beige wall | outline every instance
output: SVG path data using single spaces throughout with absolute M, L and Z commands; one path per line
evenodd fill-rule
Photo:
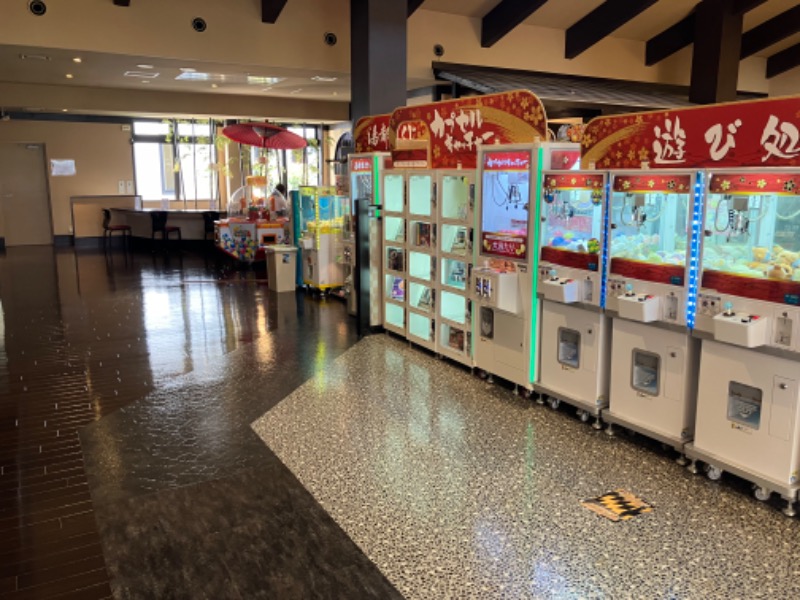
M 800 95 L 800 69 L 794 69 L 771 79 L 770 82 L 770 95 L 773 96 Z
M 122 131 L 122 125 L 79 123 L 16 121 L 0 121 L 0 142 L 43 143 L 47 160 L 54 159 L 75 159 L 77 175 L 70 177 L 53 177 L 48 174 L 53 225 L 55 235 L 67 235 L 72 233 L 70 197 L 84 195 L 118 195 L 118 180 L 134 180 L 130 132 Z

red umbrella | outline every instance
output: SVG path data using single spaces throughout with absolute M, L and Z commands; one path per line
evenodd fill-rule
M 234 141 L 248 145 L 266 149 L 291 150 L 304 148 L 307 144 L 305 139 L 281 127 L 268 123 L 243 123 L 226 126 L 223 130 L 223 135 Z

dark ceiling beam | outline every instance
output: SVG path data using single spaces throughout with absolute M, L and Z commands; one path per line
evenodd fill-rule
M 262 23 L 275 24 L 281 13 L 287 3 L 287 0 L 261 0 L 262 12 Z
M 481 31 L 481 47 L 486 48 L 491 47 L 515 28 L 547 2 L 547 0 L 501 0 L 492 10 L 483 17 Z
M 609 35 L 617 29 L 656 3 L 659 0 L 607 0 L 566 30 L 565 57 L 569 59 L 573 59 Z
M 113 0 L 114 5 L 124 7 L 129 7 L 130 5 L 130 0 Z
M 690 93 L 690 101 L 700 104 L 707 104 L 732 101 L 736 100 L 744 15 L 735 11 L 732 0 L 704 0 L 696 6 L 695 21 L 695 35 L 692 62 Z
M 741 59 L 746 58 L 800 31 L 800 4 L 774 17 L 746 32 L 742 37 Z
M 408 17 L 412 16 L 417 9 L 423 4 L 424 0 L 408 0 L 408 11 L 407 13 Z
M 693 43 L 695 30 L 695 9 L 683 19 L 655 36 L 646 42 L 646 53 L 645 62 L 648 67 L 654 65 Z
M 800 66 L 800 44 L 796 44 L 767 58 L 767 78 L 771 78 L 790 70 Z
M 765 3 L 768 0 L 733 0 L 732 12 L 735 14 L 744 14 Z

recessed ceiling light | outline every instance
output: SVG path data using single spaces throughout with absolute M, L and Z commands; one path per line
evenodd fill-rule
M 272 87 L 266 87 L 268 88 L 264 88 L 260 91 L 264 92 L 268 92 L 272 90 Z
M 78 57 L 74 57 L 72 60 L 73 62 L 78 64 L 82 63 L 82 58 Z
M 142 82 L 140 83 L 145 84 L 149 84 L 150 82 L 150 80 L 144 79 L 140 81 Z
M 73 75 L 68 73 L 64 76 L 68 79 L 73 79 L 74 77 Z
M 333 92 L 332 93 L 333 96 L 338 96 L 338 92 L 335 91 Z
M 68 109 L 64 108 L 63 110 L 62 108 L 62 112 L 68 112 Z
M 289 93 L 292 94 L 297 94 L 301 92 L 302 90 L 302 88 L 298 88 L 298 89 L 293 90 Z
M 315 76 L 314 75 L 311 79 L 318 82 L 333 82 L 337 80 L 339 78 L 335 77 Z
M 48 55 L 31 54 L 20 54 L 19 57 L 22 60 L 29 60 L 50 61 L 51 59 Z
M 211 87 L 215 89 L 219 87 L 216 83 L 212 83 L 211 86 Z
M 147 64 L 138 64 L 137 67 L 141 69 L 153 69 L 154 67 L 153 65 Z
M 196 72 L 196 69 L 192 68 L 181 67 L 179 70 L 185 73 L 191 73 Z
M 155 72 L 143 71 L 126 71 L 124 74 L 125 77 L 137 78 L 148 79 L 154 79 L 158 77 L 159 73 Z

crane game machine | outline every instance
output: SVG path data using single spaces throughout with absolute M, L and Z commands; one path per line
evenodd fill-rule
M 342 260 L 345 271 L 345 291 L 350 314 L 356 314 L 357 308 L 355 289 L 355 270 L 358 266 L 358 249 L 355 230 L 356 204 L 357 200 L 364 200 L 371 206 L 381 206 L 380 187 L 381 175 L 387 163 L 391 161 L 389 153 L 365 153 L 348 155 L 349 191 L 351 202 L 351 210 L 345 219 L 343 235 L 343 247 Z M 370 260 L 370 326 L 378 326 L 382 324 L 381 305 L 381 251 L 382 244 L 379 220 L 371 218 L 369 236 Z
M 598 171 L 544 172 L 540 210 L 540 256 L 537 292 L 541 302 L 542 314 L 539 350 L 540 362 L 539 378 L 535 388 L 542 398 L 546 396 L 554 409 L 562 401 L 577 407 L 582 421 L 595 417 L 594 428 L 601 429 L 600 413 L 608 404 L 608 372 L 610 353 L 610 327 L 603 309 L 605 303 L 606 217 L 607 175 Z
M 675 448 L 683 456 L 684 444 L 691 440 L 694 428 L 698 350 L 697 341 L 690 334 L 687 311 L 694 302 L 695 289 L 691 284 L 695 257 L 690 250 L 697 245 L 702 194 L 702 184 L 698 174 L 692 171 L 645 170 L 612 173 L 609 207 L 609 259 L 606 306 L 613 319 L 610 396 L 609 408 L 602 415 L 609 424 L 608 431 L 612 435 L 614 423 L 635 431 Z
M 474 361 L 481 375 L 496 375 L 522 387 L 524 395 L 530 396 L 537 376 L 536 342 L 538 335 L 539 308 L 534 289 L 538 259 L 538 192 L 541 188 L 542 169 L 549 167 L 554 160 L 566 169 L 574 166 L 579 156 L 579 147 L 575 144 L 537 144 L 484 146 L 478 153 L 479 204 L 476 208 L 476 238 L 472 276 L 472 295 L 477 307 Z
M 702 252 L 701 292 L 698 298 L 695 330 L 702 343 L 695 441 L 686 448 L 689 458 L 707 463 L 707 476 L 716 481 L 725 470 L 756 484 L 756 498 L 766 501 L 774 491 L 789 503 L 784 512 L 792 517 L 800 480 L 800 307 L 800 170 L 780 169 L 743 169 L 736 171 L 711 171 L 709 178 Z

